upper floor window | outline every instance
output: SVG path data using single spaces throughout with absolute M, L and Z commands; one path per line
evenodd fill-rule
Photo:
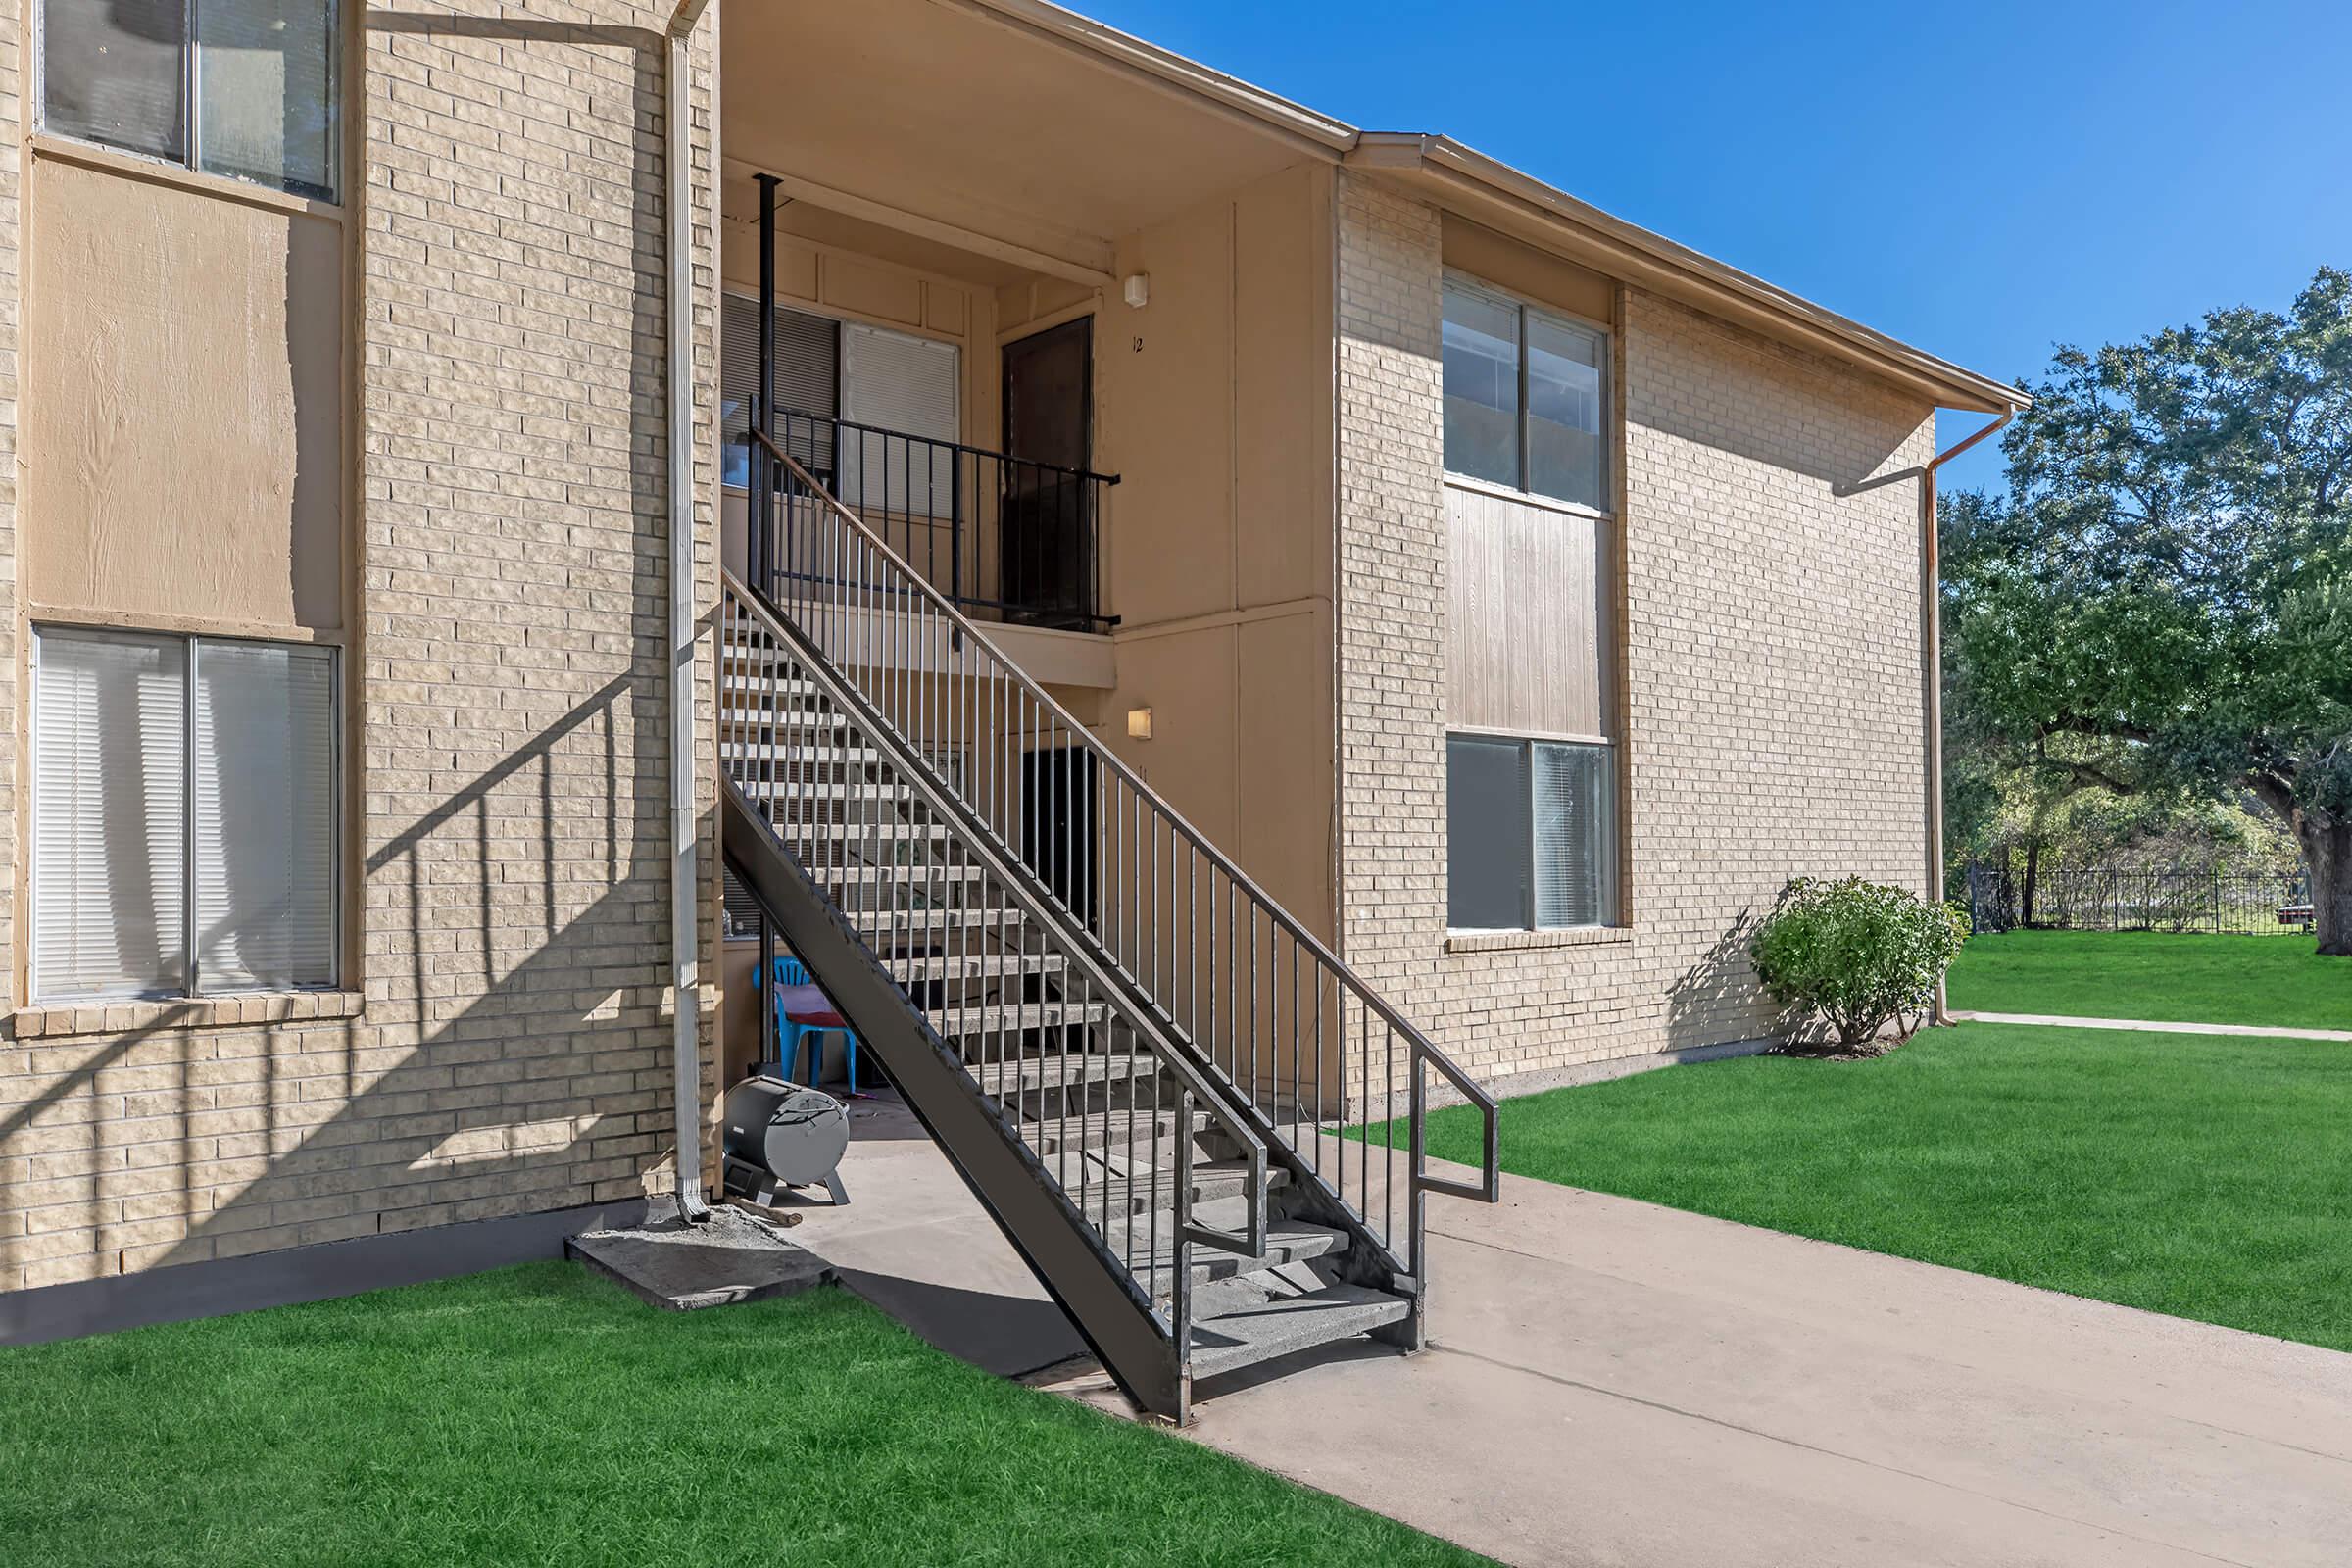
M 323 200 L 335 200 L 340 108 L 336 0 L 44 0 L 41 45 L 43 126 L 48 130 Z
M 36 1000 L 153 997 L 326 987 L 336 983 L 338 968 L 336 654 L 322 647 L 42 626 L 35 631 L 33 675 L 32 990 Z
M 1607 405 L 1608 357 L 1606 332 L 1450 274 L 1444 284 L 1443 377 L 1446 468 L 1457 474 L 1603 511 L 1609 510 Z
M 892 497 L 917 513 L 944 514 L 950 500 L 947 453 L 939 446 L 959 440 L 960 355 L 953 344 L 780 306 L 774 309 L 775 435 L 780 445 L 853 505 L 863 490 L 878 499 L 882 485 L 865 481 L 864 468 L 886 469 Z M 721 386 L 722 482 L 734 488 L 748 485 L 750 462 L 746 436 L 760 382 L 759 303 L 750 297 L 729 292 L 723 299 Z

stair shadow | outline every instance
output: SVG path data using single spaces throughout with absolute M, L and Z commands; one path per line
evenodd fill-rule
M 1092 1352 L 1058 1305 L 1050 1299 L 1023 1298 L 912 1280 L 895 1275 L 844 1268 L 836 1270 L 839 1283 L 893 1317 L 935 1348 L 997 1375 L 1016 1378 Z

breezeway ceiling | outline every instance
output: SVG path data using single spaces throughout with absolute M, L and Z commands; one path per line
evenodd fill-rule
M 815 186 L 1102 270 L 1112 241 L 1313 154 L 1311 149 L 1187 97 L 1165 82 L 943 0 L 753 0 L 723 13 L 722 143 L 731 180 L 760 170 L 805 181 L 800 197 L 827 206 Z

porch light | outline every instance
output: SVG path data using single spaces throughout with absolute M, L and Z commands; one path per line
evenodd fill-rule
M 1129 710 L 1127 713 L 1127 732 L 1130 739 L 1149 741 L 1152 738 L 1152 709 L 1147 706 Z
M 1122 286 L 1122 295 L 1127 306 L 1140 309 L 1148 305 L 1150 296 L 1150 279 L 1148 273 L 1140 272 L 1125 276 Z

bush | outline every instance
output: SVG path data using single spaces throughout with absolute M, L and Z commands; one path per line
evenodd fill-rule
M 1906 890 L 1850 877 L 1838 881 L 1810 878 L 1794 879 L 1751 938 L 1747 949 L 1758 977 L 1774 1000 L 1807 1018 L 1826 1014 L 1842 1045 L 1859 1046 L 1873 1039 L 1886 1022 L 1913 1015 L 1922 1020 L 1932 1011 L 1936 985 L 1968 934 L 1968 919 L 1961 909 L 1929 902 Z

